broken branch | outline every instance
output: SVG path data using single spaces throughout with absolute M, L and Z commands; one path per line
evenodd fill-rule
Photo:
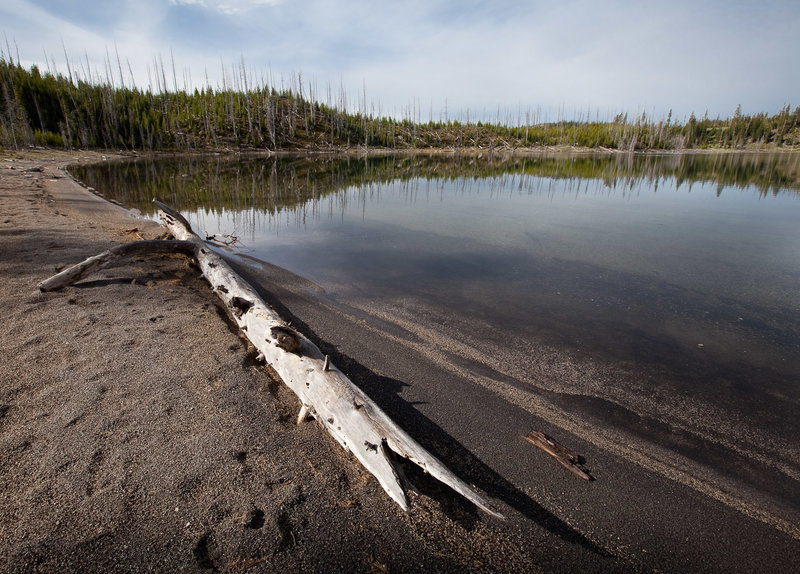
M 101 269 L 121 264 L 130 258 L 144 255 L 180 253 L 186 255 L 193 256 L 196 248 L 195 244 L 190 242 L 174 240 L 142 240 L 118 245 L 75 265 L 68 267 L 57 274 L 39 283 L 38 288 L 43 292 L 57 290 L 74 283 L 86 276 Z
M 547 435 L 539 431 L 531 431 L 528 435 L 524 436 L 525 439 L 546 452 L 552 456 L 561 464 L 571 472 L 583 479 L 589 481 L 594 479 L 583 466 L 580 461 L 580 455 L 558 443 L 553 439 Z

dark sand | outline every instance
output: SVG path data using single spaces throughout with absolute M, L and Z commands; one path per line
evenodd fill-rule
M 635 454 L 640 446 L 583 433 L 562 396 L 515 405 L 512 379 L 498 393 L 437 356 L 456 349 L 432 348 L 425 334 L 399 328 L 403 321 L 375 322 L 379 314 L 332 303 L 306 282 L 280 269 L 255 263 L 240 269 L 262 289 L 264 297 L 313 340 L 402 426 L 461 476 L 495 498 L 508 521 L 492 519 L 421 473 L 410 472 L 418 491 L 407 514 L 389 499 L 374 480 L 316 424 L 295 425 L 299 403 L 293 394 L 259 365 L 208 286 L 182 257 L 152 257 L 99 273 L 61 292 L 39 294 L 35 285 L 58 269 L 138 236 L 152 239 L 161 229 L 91 195 L 64 175 L 59 166 L 78 157 L 34 151 L 0 156 L 0 296 L 5 317 L 0 346 L 0 570 L 11 572 L 98 571 L 531 572 L 542 571 L 791 572 L 800 564 L 800 530 L 796 525 L 798 481 L 785 473 L 755 495 L 692 467 L 680 468 L 668 455 Z M 583 455 L 596 481 L 585 483 L 519 437 L 532 429 L 543 430 Z M 491 368 L 478 362 L 461 366 L 487 379 L 494 377 Z M 582 374 L 554 372 L 549 375 L 581 378 Z M 789 509 L 780 505 L 786 491 Z

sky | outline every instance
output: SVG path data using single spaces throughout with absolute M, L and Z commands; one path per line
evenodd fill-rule
M 344 92 L 348 109 L 366 109 L 367 113 L 427 120 L 537 121 L 611 119 L 619 112 L 664 119 L 671 109 L 674 121 L 685 121 L 689 114 L 730 117 L 740 104 L 743 113 L 775 113 L 787 105 L 800 106 L 800 3 L 796 0 L 672 0 L 664 3 L 645 0 L 391 0 L 2 0 L 0 7 L 0 52 L 27 67 L 34 65 L 66 74 L 68 59 L 73 72 L 157 90 L 160 70 L 164 69 L 168 88 L 242 86 L 266 83 L 277 88 L 303 86 L 304 93 L 325 103 L 340 104 Z

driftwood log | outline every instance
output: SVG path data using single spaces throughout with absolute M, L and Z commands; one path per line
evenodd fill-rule
M 41 291 L 53 291 L 75 283 L 89 274 L 107 267 L 118 265 L 125 262 L 127 258 L 145 255 L 176 253 L 180 253 L 190 256 L 194 256 L 196 249 L 196 244 L 187 241 L 167 240 L 142 240 L 119 245 L 109 249 L 97 255 L 91 257 L 80 263 L 64 269 L 57 274 L 42 282 L 38 286 Z
M 139 241 L 116 247 L 63 271 L 38 285 L 44 291 L 58 289 L 75 282 L 95 270 L 119 263 L 122 258 L 154 252 L 177 252 L 190 254 L 215 292 L 223 301 L 240 328 L 260 353 L 259 357 L 271 366 L 301 400 L 298 424 L 310 416 L 318 422 L 376 478 L 387 493 L 406 512 L 409 506 L 403 473 L 397 466 L 396 456 L 404 457 L 469 500 L 484 511 L 498 518 L 504 518 L 491 501 L 457 476 L 402 429 L 322 353 L 316 345 L 289 325 L 205 242 L 193 232 L 189 223 L 181 214 L 156 200 L 163 224 L 178 241 Z

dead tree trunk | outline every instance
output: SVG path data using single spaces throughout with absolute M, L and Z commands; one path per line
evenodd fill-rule
M 504 518 L 488 499 L 459 478 L 404 431 L 322 353 L 314 343 L 292 328 L 230 267 L 228 263 L 195 234 L 184 216 L 156 200 L 163 223 L 179 242 L 138 242 L 117 247 L 64 271 L 39 285 L 42 290 L 57 289 L 78 280 L 93 270 L 108 266 L 120 257 L 154 251 L 179 251 L 192 254 L 213 290 L 223 301 L 242 331 L 281 378 L 299 397 L 301 404 L 298 423 L 312 416 L 347 450 L 354 454 L 367 470 L 374 475 L 387 493 L 405 510 L 409 508 L 401 471 L 395 465 L 395 454 L 408 459 L 491 515 Z

